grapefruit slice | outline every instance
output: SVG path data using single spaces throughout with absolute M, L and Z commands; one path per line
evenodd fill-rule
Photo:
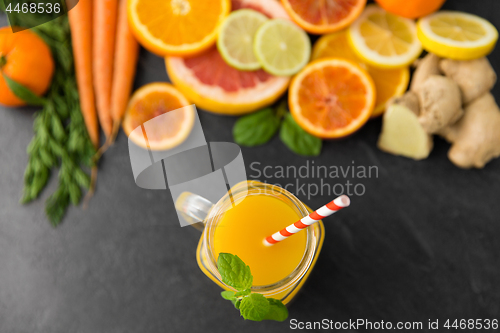
M 137 90 L 132 96 L 123 120 L 122 126 L 125 133 L 134 143 L 143 148 L 154 150 L 165 150 L 174 148 L 184 142 L 189 135 L 194 125 L 195 117 L 195 111 L 186 98 L 173 86 L 167 83 L 151 83 Z M 143 131 L 134 130 L 143 125 L 147 133 L 147 143 L 144 139 Z M 169 113 L 168 118 L 162 115 Z
M 376 100 L 376 92 L 373 80 L 368 73 L 355 62 L 340 58 L 327 58 L 317 60 L 309 64 L 293 79 L 289 92 L 289 105 L 291 113 L 298 124 L 306 131 L 315 136 L 326 139 L 331 139 L 344 137 L 353 133 L 363 126 L 371 116 Z
M 192 102 L 201 108 L 218 114 L 237 115 L 251 112 L 273 103 L 287 90 L 290 81 L 290 77 L 278 77 L 270 75 L 262 70 L 250 71 L 240 71 L 228 65 L 218 52 L 217 48 L 213 48 L 199 56 L 189 58 L 171 57 L 166 57 L 166 66 L 170 79 L 183 94 Z M 271 18 L 289 18 L 285 11 L 279 2 L 266 0 L 232 0 L 232 10 L 247 8 L 256 10 Z
M 281 0 L 284 7 L 294 22 L 308 32 L 315 34 L 322 34 L 335 32 L 344 29 L 357 19 L 365 8 L 366 0 L 331 0 L 327 1 L 309 0 Z

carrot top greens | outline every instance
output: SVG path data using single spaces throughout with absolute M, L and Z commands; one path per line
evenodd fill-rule
M 27 88 L 12 80 L 5 80 L 14 94 L 31 105 L 41 105 L 42 109 L 35 114 L 34 125 L 34 136 L 27 149 L 29 157 L 24 177 L 24 188 L 21 202 L 25 204 L 30 202 L 37 198 L 46 186 L 51 174 L 55 169 L 59 168 L 57 190 L 47 199 L 45 211 L 48 218 L 53 226 L 57 226 L 61 222 L 70 203 L 77 205 L 81 202 L 82 188 L 88 189 L 90 185 L 90 178 L 85 167 L 91 167 L 95 150 L 89 138 L 80 109 L 79 96 L 76 84 L 69 26 L 67 16 L 62 16 L 32 29 L 48 44 L 51 49 L 56 66 L 52 84 L 45 98 L 40 98 L 35 95 Z M 32 26 L 32 16 L 17 15 L 16 23 L 25 26 Z M 50 1 L 54 3 L 59 1 Z

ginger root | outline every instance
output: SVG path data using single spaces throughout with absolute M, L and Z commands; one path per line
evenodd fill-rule
M 398 105 L 403 106 L 407 108 L 411 111 L 418 117 L 420 113 L 420 105 L 418 97 L 414 92 L 409 91 L 404 95 L 400 97 L 394 99 L 390 104 L 391 105 Z
M 424 129 L 430 134 L 438 133 L 443 128 L 452 124 L 462 117 L 464 112 L 462 108 L 462 99 L 460 89 L 458 85 L 453 80 L 443 76 L 437 75 L 431 75 L 424 81 L 416 92 L 418 96 L 420 104 L 420 111 L 419 120 Z
M 424 81 L 428 79 L 432 75 L 441 75 L 441 70 L 440 72 L 439 64 L 441 60 L 437 55 L 430 53 L 423 58 L 415 61 L 416 69 L 413 75 L 412 80 L 410 87 L 410 91 L 416 92 L 420 89 Z
M 458 122 L 451 126 L 441 130 L 440 135 L 453 144 L 448 154 L 449 159 L 457 166 L 466 169 L 474 167 L 477 168 L 482 168 L 491 160 L 500 156 L 500 110 L 494 98 L 491 93 L 487 93 L 466 106 L 464 115 Z
M 428 157 L 433 147 L 433 143 L 432 136 L 427 133 L 421 125 L 418 118 L 419 112 L 419 104 L 417 95 L 413 92 L 409 92 L 400 98 L 394 100 L 385 113 L 383 119 L 383 125 L 382 132 L 379 138 L 378 145 L 379 149 L 392 154 L 408 157 L 417 160 L 424 159 Z
M 459 61 L 448 59 L 444 59 L 439 62 L 439 67 L 446 76 L 456 82 L 462 91 L 463 101 L 464 104 L 468 104 L 491 90 L 495 84 L 497 79 L 497 75 L 486 57 L 469 61 Z
M 438 134 L 452 144 L 448 154 L 449 159 L 457 166 L 463 168 L 482 168 L 491 160 L 500 156 L 500 109 L 490 92 L 497 80 L 497 76 L 488 59 L 484 58 L 468 61 L 459 61 L 441 58 L 430 53 L 422 59 L 417 61 L 409 92 L 401 98 L 394 100 L 384 115 L 382 132 L 379 138 L 378 147 L 383 151 L 416 159 L 424 159 L 429 155 L 433 147 L 432 134 Z

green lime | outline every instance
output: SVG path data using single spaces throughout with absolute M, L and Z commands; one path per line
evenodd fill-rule
M 217 42 L 217 46 L 220 53 L 224 60 L 231 66 L 239 70 L 256 70 L 262 67 L 254 53 L 253 47 L 255 34 L 261 25 L 269 20 L 266 16 L 254 10 L 248 9 L 242 9 L 232 12 L 223 23 L 220 29 Z
M 305 31 L 290 21 L 282 19 L 273 19 L 263 24 L 258 30 L 255 36 L 254 47 L 254 53 L 266 72 L 278 76 L 290 76 L 300 71 L 310 60 L 311 48 L 311 43 L 309 38 Z

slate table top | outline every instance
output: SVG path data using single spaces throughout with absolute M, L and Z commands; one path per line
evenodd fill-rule
M 27 162 L 26 148 L 32 136 L 33 109 L 0 109 L 0 333 L 15 333 L 216 332 L 290 332 L 290 323 L 244 321 L 230 303 L 219 298 L 220 289 L 197 268 L 194 252 L 201 233 L 193 228 L 179 228 L 171 198 L 167 192 L 140 189 L 133 181 L 126 138 L 122 132 L 114 147 L 105 154 L 100 167 L 97 192 L 88 209 L 71 208 L 61 226 L 54 230 L 45 219 L 43 211 L 44 200 L 55 188 L 54 177 L 40 200 L 26 206 L 20 205 L 24 168 Z M 352 207 L 326 222 L 326 240 L 317 264 L 305 286 L 289 308 L 290 318 L 305 322 L 326 319 L 341 321 L 364 319 L 371 321 L 422 321 L 453 319 L 500 319 L 500 159 L 492 162 L 484 170 L 461 170 L 452 165 L 446 157 L 449 145 L 437 138 L 430 159 L 418 162 L 383 153 L 375 147 L 382 121 L 374 119 L 356 134 L 344 140 L 325 143 L 321 156 L 308 161 L 316 165 L 335 166 L 377 166 L 379 176 L 366 179 L 340 179 L 362 184 L 366 190 L 363 196 L 354 196 Z M 307 160 L 292 153 L 277 138 L 260 148 L 242 149 L 249 176 L 257 178 L 256 168 L 271 166 L 305 165 Z M 448 0 L 444 8 L 464 11 L 480 15 L 500 28 L 500 0 Z M 232 142 L 232 127 L 236 119 L 199 112 L 207 142 Z M 150 82 L 168 80 L 162 59 L 142 50 L 135 86 L 139 87 Z M 298 197 L 312 207 L 319 207 L 328 200 L 329 195 L 306 196 L 299 192 Z M 495 69 L 500 71 L 500 47 L 488 57 Z M 500 102 L 500 85 L 492 92 Z

